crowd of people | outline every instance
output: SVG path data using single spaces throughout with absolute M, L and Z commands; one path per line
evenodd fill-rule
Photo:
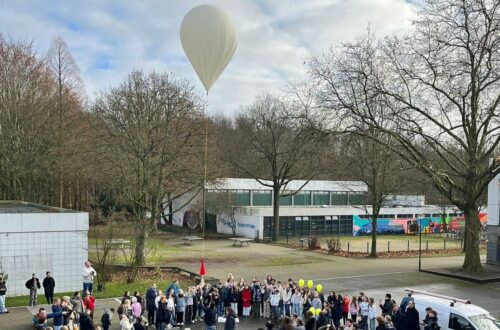
M 332 292 L 324 293 L 321 284 L 313 288 L 312 281 L 308 281 L 307 286 L 303 280 L 295 281 L 291 278 L 282 282 L 269 275 L 264 280 L 252 279 L 249 283 L 243 279 L 237 280 L 229 273 L 227 279 L 211 284 L 202 282 L 183 291 L 176 280 L 163 291 L 154 284 L 148 289 L 144 296 L 139 292 L 125 292 L 117 309 L 106 309 L 99 317 L 94 316 L 95 300 L 92 294 L 93 280 L 97 273 L 89 262 L 85 262 L 83 275 L 83 291 L 74 292 L 72 297 L 53 298 L 55 282 L 49 271 L 43 282 L 47 303 L 52 305 L 49 311 L 41 307 L 33 318 L 34 329 L 75 330 L 108 330 L 113 322 L 117 322 L 121 330 L 169 329 L 175 326 L 183 328 L 202 321 L 206 330 L 215 330 L 218 324 L 224 323 L 224 330 L 235 330 L 240 320 L 246 318 L 263 319 L 262 325 L 268 329 L 293 330 L 319 330 L 327 329 L 352 330 L 419 330 L 421 323 L 426 330 L 438 330 L 437 312 L 429 308 L 423 320 L 420 316 L 410 292 L 398 305 L 389 293 L 377 303 L 362 292 L 354 296 Z M 34 273 L 25 286 L 30 290 L 30 305 L 36 305 L 36 290 L 41 286 Z M 0 287 L 0 294 L 5 293 L 5 282 Z M 52 328 L 48 326 L 48 319 L 53 319 Z

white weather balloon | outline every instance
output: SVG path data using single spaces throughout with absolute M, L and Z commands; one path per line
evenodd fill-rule
M 190 10 L 185 16 L 182 22 L 180 31 L 181 43 L 184 50 L 190 62 L 206 90 L 208 92 L 225 68 L 231 59 L 237 47 L 237 36 L 235 27 L 230 17 L 223 10 L 211 5 L 200 5 Z

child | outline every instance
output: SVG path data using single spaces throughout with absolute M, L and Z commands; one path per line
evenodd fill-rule
M 193 315 L 194 295 L 195 295 L 193 287 L 189 287 L 188 291 L 186 295 L 186 308 L 185 323 L 190 324 L 188 323 L 192 323 Z
M 113 318 L 114 309 L 112 308 L 110 309 L 106 308 L 101 318 L 101 322 L 102 324 L 103 330 L 109 330 L 110 325 L 111 327 L 112 316 Z
M 58 314 L 58 316 L 54 316 L 53 321 L 53 326 L 54 330 L 60 330 L 61 328 L 64 324 L 64 316 L 62 315 L 63 309 L 61 305 L 61 300 L 60 298 L 56 298 L 55 300 L 54 298 L 54 303 L 52 306 L 52 313 L 54 314 Z
M 184 315 L 186 307 L 186 300 L 184 296 L 184 293 L 182 289 L 180 289 L 179 292 L 177 299 L 177 303 L 175 307 L 177 325 L 184 325 Z

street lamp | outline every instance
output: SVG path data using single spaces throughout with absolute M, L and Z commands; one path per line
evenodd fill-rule
M 421 255 L 422 247 L 421 249 L 422 241 L 422 215 L 418 215 L 417 218 L 419 226 L 419 258 L 418 267 L 419 273 L 421 270 Z

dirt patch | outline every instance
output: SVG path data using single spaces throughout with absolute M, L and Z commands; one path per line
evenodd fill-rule
M 182 283 L 189 282 L 191 281 L 190 277 L 174 272 L 170 270 L 154 269 L 139 269 L 138 272 L 137 278 L 143 280 L 156 280 L 154 281 L 163 280 L 177 280 Z M 127 279 L 128 271 L 114 271 L 112 275 L 112 282 L 120 282 L 124 283 Z

